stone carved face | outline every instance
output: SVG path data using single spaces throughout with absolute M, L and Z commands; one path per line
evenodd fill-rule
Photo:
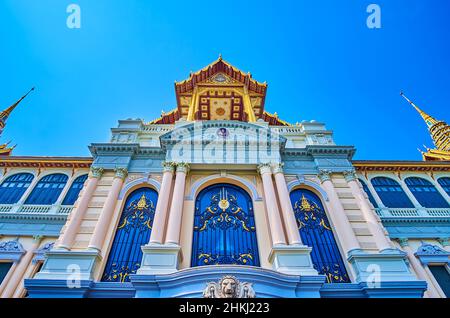
M 220 285 L 221 289 L 222 296 L 225 298 L 232 298 L 236 297 L 237 286 L 237 282 L 235 279 L 228 277 L 227 277 L 222 280 Z

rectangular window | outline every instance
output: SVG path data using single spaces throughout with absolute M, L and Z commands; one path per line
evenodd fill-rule
M 13 263 L 9 262 L 0 262 L 0 284 L 2 283 L 4 278 L 5 278 Z
M 446 265 L 432 265 L 434 266 L 429 266 L 429 268 L 436 280 L 446 296 L 447 296 L 448 299 L 450 296 L 450 274 L 448 269 Z

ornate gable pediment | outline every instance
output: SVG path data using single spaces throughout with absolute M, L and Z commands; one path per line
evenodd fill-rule
M 222 121 L 200 121 L 178 126 L 173 130 L 165 134 L 160 137 L 161 146 L 166 152 L 166 160 L 179 162 L 198 163 L 256 164 L 280 161 L 280 152 L 284 147 L 287 139 L 271 128 L 266 126 L 242 122 Z

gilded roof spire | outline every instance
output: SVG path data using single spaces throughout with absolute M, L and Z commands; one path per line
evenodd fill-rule
M 33 86 L 28 92 L 12 105 L 3 111 L 0 112 L 0 137 L 6 125 L 6 122 L 8 118 L 12 112 L 19 104 L 24 98 L 26 98 L 29 93 L 35 89 Z M 12 152 L 16 145 L 12 147 L 8 147 L 8 146 L 10 142 L 9 142 L 5 144 L 0 144 L 0 156 L 7 156 L 11 155 Z
M 439 121 L 434 118 L 423 111 L 417 106 L 409 99 L 405 96 L 403 92 L 401 92 L 400 95 L 405 98 L 406 101 L 415 108 L 418 113 L 419 113 L 426 123 L 429 129 L 430 128 L 439 122 Z
M 421 151 L 424 160 L 450 160 L 450 126 L 443 121 L 437 120 L 423 111 L 418 107 L 411 101 L 401 92 L 401 96 L 403 96 L 419 113 L 426 123 L 432 139 L 437 149 L 430 149 L 426 147 L 427 152 Z
M 3 130 L 6 125 L 6 121 L 12 112 L 19 104 L 24 98 L 26 98 L 29 93 L 35 89 L 33 86 L 30 90 L 17 101 L 12 105 L 0 113 L 0 136 L 3 131 Z

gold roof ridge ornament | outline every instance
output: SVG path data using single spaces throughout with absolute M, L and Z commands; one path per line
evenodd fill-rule
M 0 113 L 0 136 L 2 135 L 4 128 L 5 130 L 7 120 L 16 107 L 33 91 L 35 90 L 35 87 L 32 87 L 29 91 L 13 104 L 1 112 Z M 0 145 L 0 156 L 10 156 L 12 152 L 12 150 L 18 145 L 14 145 L 13 147 L 6 147 L 8 146 L 10 142 L 8 142 L 8 143 Z
M 431 137 L 436 148 L 435 149 L 431 149 L 425 146 L 426 152 L 419 150 L 422 154 L 423 160 L 426 161 L 439 160 L 446 161 L 450 161 L 450 126 L 446 122 L 436 119 L 430 115 L 425 112 L 416 105 L 402 92 L 399 94 L 418 112 L 425 122 L 428 128 Z

